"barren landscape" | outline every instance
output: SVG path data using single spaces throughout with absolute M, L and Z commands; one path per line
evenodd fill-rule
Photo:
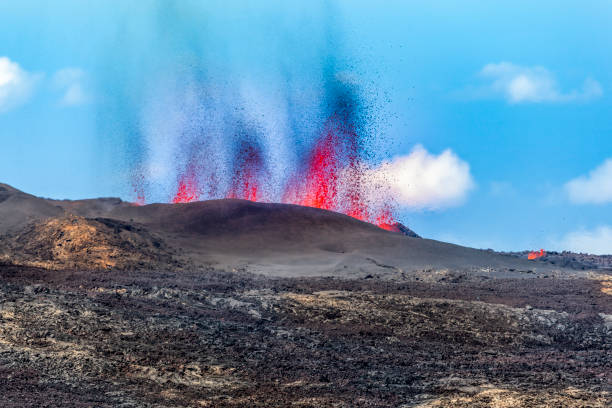
M 606 407 L 612 405 L 612 275 L 605 262 L 580 257 L 528 260 L 519 255 L 472 249 L 388 231 L 340 214 L 312 208 L 234 200 L 139 206 L 116 199 L 57 201 L 35 197 L 0 184 L 0 390 L 3 407 L 274 407 Z

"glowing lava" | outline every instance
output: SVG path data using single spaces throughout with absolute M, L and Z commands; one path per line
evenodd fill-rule
M 187 203 L 199 200 L 199 193 L 196 182 L 195 178 L 191 176 L 183 177 L 179 180 L 177 191 L 172 201 L 174 203 Z
M 363 181 L 363 163 L 360 138 L 353 126 L 344 122 L 335 114 L 326 123 L 320 138 L 315 143 L 296 172 L 289 176 L 281 201 L 285 203 L 294 204 L 339 212 L 366 222 L 370 222 L 390 231 L 397 231 L 392 203 L 386 203 L 380 209 L 365 202 L 365 187 Z M 232 158 L 233 168 L 228 190 L 223 196 L 227 198 L 255 201 L 263 201 L 267 199 L 265 191 L 270 191 L 271 186 L 267 185 L 268 180 L 264 155 L 256 139 L 247 136 L 239 142 Z M 189 165 L 187 170 L 179 179 L 177 190 L 172 203 L 182 203 L 196 201 L 200 198 L 195 167 Z M 210 194 L 213 198 L 217 194 Z
M 539 250 L 541 251 L 535 251 L 529 252 L 528 257 L 529 260 L 534 260 L 542 257 L 546 255 L 546 252 L 542 249 Z
M 305 172 L 298 182 L 298 185 L 290 185 L 289 188 L 295 196 L 290 202 L 301 205 L 329 210 L 336 210 L 338 206 L 337 198 L 338 190 L 338 179 L 339 161 L 337 148 L 338 144 L 337 136 L 333 131 L 329 130 L 324 137 L 317 142 L 309 155 Z
M 315 143 L 299 173 L 291 178 L 286 188 L 283 198 L 283 202 L 324 209 L 339 212 L 364 221 L 371 222 L 377 225 L 393 224 L 392 212 L 389 207 L 377 211 L 369 207 L 364 199 L 364 188 L 362 180 L 362 171 L 364 167 L 361 159 L 359 137 L 352 126 L 344 123 L 335 115 L 329 120 L 321 138 Z
M 394 213 L 394 203 L 379 192 L 373 194 L 372 186 L 367 184 L 368 167 L 366 145 L 366 135 L 362 121 L 368 118 L 360 114 L 360 103 L 350 86 L 335 81 L 330 87 L 328 97 L 330 112 L 310 150 L 301 156 L 301 160 L 286 177 L 287 183 L 283 186 L 272 186 L 268 169 L 275 168 L 274 163 L 266 163 L 266 156 L 257 130 L 240 128 L 240 133 L 229 137 L 235 147 L 229 158 L 229 163 L 224 162 L 222 166 L 215 166 L 215 150 L 203 150 L 198 143 L 189 148 L 189 164 L 184 173 L 179 177 L 177 190 L 172 202 L 181 203 L 199 200 L 201 195 L 207 198 L 228 198 L 255 201 L 277 201 L 339 212 L 363 221 L 372 223 L 390 231 L 397 231 Z M 274 197 L 274 192 L 280 192 L 280 197 Z M 212 188 L 198 189 L 203 186 Z M 221 179 L 213 180 L 218 175 Z M 267 149 L 275 147 L 263 146 Z
M 383 229 L 390 231 L 398 232 L 397 222 L 396 222 L 394 217 L 393 217 L 391 208 L 388 205 L 387 208 L 382 209 L 378 215 L 375 219 L 373 223 Z

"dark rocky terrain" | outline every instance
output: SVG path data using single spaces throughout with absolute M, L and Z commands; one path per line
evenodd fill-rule
M 538 262 L 542 262 L 549 263 L 563 267 L 568 267 L 576 269 L 600 269 L 612 271 L 612 255 L 597 255 L 581 253 L 577 253 L 569 251 L 546 251 L 544 256 L 537 259 Z M 530 251 L 523 251 L 519 252 L 506 252 L 505 254 L 525 259 L 526 259 Z
M 612 313 L 609 296 L 601 291 L 601 281 L 552 279 L 459 281 L 382 281 L 377 279 L 293 278 L 269 278 L 243 273 L 204 269 L 187 272 L 119 272 L 53 271 L 27 267 L 1 266 L 0 271 L 0 386 L 4 406 L 76 406 L 141 407 L 209 406 L 412 407 L 460 406 L 471 407 L 607 407 L 610 403 Z
M 2 407 L 586 407 L 607 407 L 612 405 L 612 276 L 609 271 L 532 261 L 389 232 L 337 214 L 299 207 L 225 200 L 193 204 L 136 206 L 112 199 L 65 202 L 37 198 L 0 185 L 0 336 L 0 399 Z

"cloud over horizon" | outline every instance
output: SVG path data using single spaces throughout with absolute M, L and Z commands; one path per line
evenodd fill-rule
M 484 66 L 478 75 L 489 83 L 485 86 L 480 88 L 474 93 L 478 98 L 495 97 L 501 97 L 511 104 L 530 103 L 563 103 L 577 101 L 588 101 L 603 96 L 602 86 L 592 78 L 585 78 L 581 88 L 563 92 L 553 73 L 541 66 L 523 66 L 507 62 L 499 63 L 490 63 Z
M 30 98 L 41 75 L 29 73 L 20 67 L 18 63 L 12 61 L 7 57 L 0 57 L 0 113 L 5 112 L 24 103 Z
M 557 244 L 558 247 L 563 250 L 569 250 L 575 252 L 588 253 L 598 255 L 605 255 L 612 254 L 612 227 L 606 225 L 602 225 L 590 230 L 584 229 L 571 232 L 565 235 Z
M 468 194 L 475 186 L 470 170 L 469 164 L 458 157 L 452 150 L 448 149 L 437 155 L 429 153 L 422 145 L 416 145 L 408 155 L 396 157 L 390 161 L 383 163 L 372 171 L 371 176 L 374 185 L 383 185 L 399 206 L 406 208 L 438 210 L 459 205 L 464 202 Z
M 580 176 L 571 180 L 565 184 L 565 189 L 571 202 L 578 204 L 599 204 L 612 203 L 612 158 L 609 158 L 600 165 L 585 175 Z

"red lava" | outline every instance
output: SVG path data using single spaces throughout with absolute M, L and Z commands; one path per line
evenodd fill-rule
M 288 177 L 288 181 L 283 190 L 281 202 L 323 209 L 342 213 L 360 220 L 372 223 L 386 230 L 394 231 L 395 218 L 392 204 L 386 203 L 381 208 L 368 204 L 364 198 L 366 194 L 363 178 L 364 161 L 360 138 L 353 125 L 342 120 L 336 115 L 332 115 L 327 122 L 321 135 L 306 156 L 301 166 Z M 266 171 L 268 167 L 262 150 L 258 144 L 249 139 L 241 141 L 232 158 L 233 168 L 228 190 L 221 197 L 265 202 L 268 179 Z M 197 176 L 192 166 L 188 166 L 184 173 L 179 177 L 177 189 L 172 201 L 174 203 L 183 203 L 200 200 L 200 193 Z M 144 203 L 144 194 L 142 200 L 137 201 Z
M 528 258 L 529 260 L 533 260 L 537 259 L 546 255 L 546 252 L 542 249 L 539 250 L 541 251 L 533 251 L 528 254 Z

